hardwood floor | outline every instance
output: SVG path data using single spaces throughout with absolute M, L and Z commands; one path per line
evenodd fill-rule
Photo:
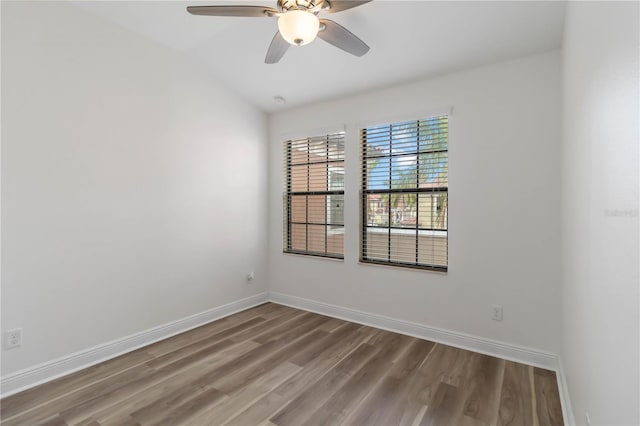
M 179 424 L 202 425 L 464 425 L 562 425 L 562 416 L 555 373 L 541 369 L 279 305 L 268 303 L 231 316 L 4 399 L 0 401 L 2 425 L 82 425 Z

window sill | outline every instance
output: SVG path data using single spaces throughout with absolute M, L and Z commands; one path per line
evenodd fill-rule
M 344 258 L 337 257 L 327 256 L 316 254 L 303 253 L 289 252 L 283 251 L 282 254 L 287 256 L 291 256 L 301 258 L 310 258 L 326 260 L 336 262 L 344 263 Z
M 448 266 L 445 267 L 441 266 L 427 266 L 406 264 L 396 263 L 391 263 L 365 260 L 361 259 L 358 262 L 359 265 L 385 267 L 399 268 L 407 270 L 422 271 L 426 271 L 436 273 L 443 275 L 447 275 L 448 271 Z

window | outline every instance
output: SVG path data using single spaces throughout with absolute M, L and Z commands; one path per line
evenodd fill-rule
M 361 204 L 361 262 L 376 263 L 447 271 L 448 260 L 448 115 L 426 119 L 371 127 L 361 130 L 362 181 Z
M 284 141 L 285 186 L 284 205 L 284 252 L 338 258 L 344 258 L 344 133 L 336 133 L 324 136 Z

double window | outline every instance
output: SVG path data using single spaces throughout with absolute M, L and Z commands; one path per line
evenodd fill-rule
M 361 200 L 360 261 L 365 262 L 446 271 L 448 266 L 448 116 L 444 115 L 426 119 L 368 127 L 360 131 L 361 153 Z M 322 136 L 286 141 L 284 145 L 285 183 L 284 206 L 284 252 L 339 258 L 344 258 L 344 133 L 335 133 Z
M 286 141 L 284 145 L 285 183 L 284 215 L 284 252 L 338 258 L 343 258 L 344 254 L 344 133 L 335 133 L 322 136 Z

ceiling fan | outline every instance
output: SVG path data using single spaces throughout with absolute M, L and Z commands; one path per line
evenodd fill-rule
M 334 13 L 353 8 L 369 2 L 372 0 L 277 0 L 277 9 L 260 6 L 230 5 L 212 6 L 187 6 L 187 11 L 194 15 L 242 17 L 278 17 L 278 30 L 272 40 L 265 58 L 265 63 L 270 64 L 277 63 L 283 56 L 291 45 L 300 46 L 307 44 L 314 40 L 316 36 L 328 43 L 358 57 L 365 54 L 369 51 L 370 47 L 352 33 L 334 21 L 327 19 L 319 19 L 317 15 L 322 11 L 330 13 Z

